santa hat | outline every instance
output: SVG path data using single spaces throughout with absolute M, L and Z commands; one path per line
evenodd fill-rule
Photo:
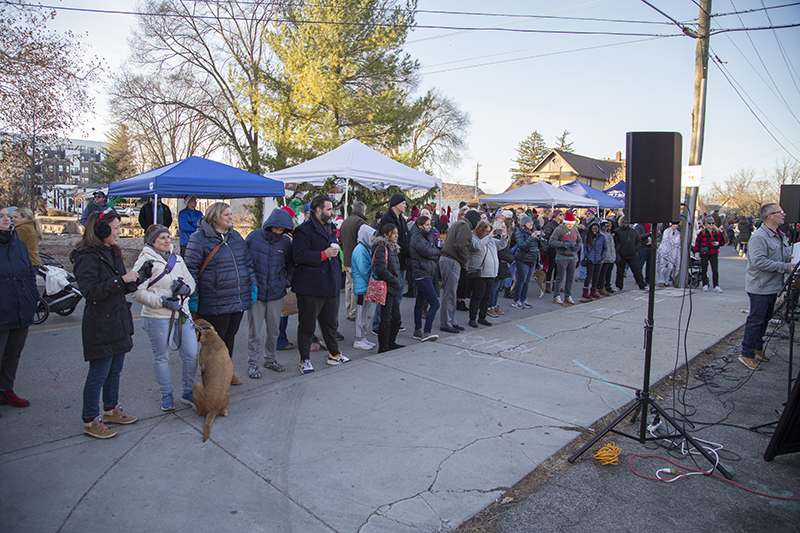
M 566 212 L 564 219 L 564 222 L 568 224 L 574 224 L 576 220 L 575 217 L 574 213 L 570 212 Z

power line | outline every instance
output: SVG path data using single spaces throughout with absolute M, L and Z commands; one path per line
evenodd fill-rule
M 745 32 L 752 31 L 769 30 L 784 29 L 789 28 L 800 27 L 800 23 L 793 23 L 791 24 L 775 25 L 759 27 L 745 28 L 747 27 L 739 28 L 734 28 L 722 29 L 716 30 L 711 32 L 712 35 L 723 33 L 736 32 Z
M 773 6 L 758 8 L 749 9 L 747 10 L 730 12 L 726 13 L 714 14 L 713 17 L 717 18 L 735 15 L 752 13 L 762 11 L 767 12 L 770 10 L 796 6 L 800 5 L 800 2 L 794 2 L 796 3 L 782 4 L 784 5 Z
M 797 73 L 790 61 L 788 56 L 780 39 L 777 32 L 773 31 L 773 34 L 776 40 L 777 44 L 788 70 L 790 78 L 792 81 L 799 94 L 800 92 L 800 87 L 799 87 L 796 79 Z M 765 12 L 768 22 L 771 24 L 773 24 L 768 12 Z M 763 0 L 761 0 L 762 6 L 764 5 Z

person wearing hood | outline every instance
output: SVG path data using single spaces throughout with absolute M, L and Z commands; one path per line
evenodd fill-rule
M 678 222 L 672 222 L 670 226 L 663 231 L 661 242 L 657 249 L 656 270 L 656 281 L 659 287 L 666 287 L 671 285 L 673 276 L 678 275 L 681 258 L 681 241 L 680 226 Z
M 451 333 L 459 333 L 465 329 L 458 324 L 455 316 L 457 292 L 461 271 L 466 268 L 474 229 L 480 220 L 480 214 L 475 210 L 468 210 L 463 217 L 455 222 L 450 226 L 439 263 L 442 280 L 440 317 L 440 331 Z
M 233 217 L 230 205 L 223 202 L 214 202 L 207 210 L 199 229 L 191 235 L 186 249 L 185 262 L 198 288 L 190 300 L 190 310 L 212 325 L 228 349 L 230 357 L 233 358 L 235 337 L 238 331 L 245 311 L 251 308 L 256 299 L 258 289 L 251 255 L 242 237 L 233 227 Z M 241 385 L 241 378 L 234 375 L 231 385 Z
M 576 221 L 573 213 L 569 212 L 564 215 L 564 222 L 554 229 L 549 239 L 549 247 L 555 251 L 555 261 L 557 265 L 557 275 L 553 291 L 555 295 L 553 302 L 559 304 L 574 304 L 575 302 L 571 295 L 572 286 L 578 250 L 582 247 L 582 240 L 575 225 Z M 560 293 L 562 286 L 564 291 L 563 300 Z
M 36 284 L 36 269 L 32 264 L 25 243 L 17 237 L 15 230 L 11 226 L 11 219 L 6 206 L 0 204 L 0 301 L 2 301 L 3 312 L 0 317 L 0 403 L 17 407 L 27 407 L 30 402 L 17 396 L 14 392 L 13 388 L 21 353 L 24 348 L 29 328 L 33 321 L 37 307 L 38 295 Z
M 432 227 L 430 218 L 426 215 L 420 215 L 415 222 L 415 227 L 411 230 L 410 248 L 412 275 L 417 291 L 414 313 L 415 328 L 413 337 L 423 342 L 438 340 L 438 335 L 432 333 L 432 328 L 435 316 L 440 306 L 433 282 L 436 269 L 436 264 L 440 257 L 440 251 L 431 239 Z M 428 302 L 429 306 L 423 330 L 422 319 L 424 304 Z
M 152 265 L 152 274 L 149 281 L 140 285 L 133 295 L 134 299 L 142 304 L 142 327 L 148 335 L 153 352 L 153 369 L 161 397 L 161 410 L 172 412 L 175 408 L 169 366 L 170 344 L 174 341 L 178 343 L 182 366 L 182 386 L 181 401 L 189 405 L 193 404 L 192 391 L 196 375 L 198 346 L 187 298 L 195 291 L 195 283 L 182 258 L 174 253 L 168 227 L 156 224 L 150 226 L 145 233 L 145 245 L 133 267 L 136 272 L 149 261 Z
M 608 244 L 605 236 L 601 231 L 600 222 L 595 218 L 589 225 L 585 241 L 583 247 L 583 257 L 586 261 L 586 267 L 587 271 L 584 282 L 582 298 L 582 301 L 590 301 L 601 297 L 599 293 L 600 282 L 600 278 L 603 262 L 606 255 Z
M 285 367 L 276 361 L 276 354 L 284 297 L 291 284 L 294 267 L 292 256 L 292 242 L 287 234 L 291 234 L 294 228 L 292 217 L 284 209 L 277 209 L 272 212 L 264 223 L 261 230 L 251 232 L 244 241 L 252 258 L 258 289 L 256 299 L 248 314 L 248 376 L 253 379 L 261 378 L 259 363 L 262 359 L 264 368 L 277 372 L 283 372 Z
M 351 257 L 351 265 L 353 280 L 353 290 L 356 302 L 355 325 L 355 339 L 353 347 L 360 350 L 370 350 L 376 345 L 366 339 L 366 327 L 370 322 L 371 303 L 364 301 L 371 275 L 372 265 L 371 241 L 377 230 L 366 224 L 359 227 L 356 245 Z
M 33 212 L 30 208 L 24 207 L 18 207 L 13 214 L 12 219 L 18 238 L 24 242 L 27 248 L 31 262 L 34 267 L 38 267 L 42 264 L 38 249 L 40 241 L 44 238 L 39 221 L 35 217 Z
M 393 223 L 386 223 L 381 226 L 380 234 L 372 237 L 374 278 L 377 280 L 386 282 L 386 300 L 380 311 L 380 324 L 378 332 L 379 345 L 379 353 L 404 347 L 396 343 L 396 338 L 401 324 L 399 295 L 401 296 L 404 284 L 404 280 L 401 276 L 398 239 L 399 233 L 398 229 Z

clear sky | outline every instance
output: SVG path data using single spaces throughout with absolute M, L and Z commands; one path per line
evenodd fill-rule
M 700 10 L 694 0 L 648 0 L 667 15 L 663 15 L 640 0 L 550 1 L 528 0 L 418 0 L 417 28 L 410 34 L 406 50 L 421 63 L 421 90 L 436 87 L 470 114 L 472 124 L 468 134 L 468 147 L 461 165 L 440 176 L 445 180 L 472 184 L 479 163 L 481 187 L 488 192 L 500 192 L 508 186 L 518 143 L 537 129 L 551 146 L 566 128 L 575 153 L 596 158 L 611 158 L 624 149 L 626 131 L 679 131 L 683 136 L 683 162 L 688 165 L 696 40 L 684 35 L 668 17 L 693 28 Z M 771 171 L 778 160 L 800 161 L 800 27 L 783 29 L 720 33 L 711 38 L 712 57 L 718 57 L 722 64 L 710 60 L 703 168 L 703 187 L 744 167 L 755 169 L 759 175 Z M 80 33 L 91 54 L 105 59 L 109 71 L 115 71 L 128 54 L 127 38 L 135 24 L 134 16 L 60 11 L 52 27 Z M 780 9 L 714 17 L 712 29 L 754 28 L 800 23 L 800 4 Z M 791 4 L 791 0 L 713 0 L 711 13 L 720 14 Z M 96 113 L 84 129 L 92 140 L 104 140 L 108 124 L 103 87 L 97 92 Z M 136 1 L 61 0 L 56 6 L 135 11 Z M 638 35 L 596 35 L 576 32 L 612 32 Z M 565 17 L 570 19 L 522 17 L 518 15 Z M 456 14 L 452 12 L 498 14 L 503 16 Z

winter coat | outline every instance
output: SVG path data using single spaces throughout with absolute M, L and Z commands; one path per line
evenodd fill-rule
M 577 253 L 582 244 L 582 240 L 575 224 L 570 230 L 565 224 L 559 224 L 553 231 L 549 239 L 549 246 L 556 250 L 556 259 L 571 259 L 577 257 Z
M 737 243 L 747 243 L 752 235 L 752 228 L 748 221 L 743 217 L 738 221 L 737 226 L 739 233 L 737 239 Z
M 431 232 L 426 232 L 421 228 L 416 226 L 411 230 L 410 245 L 410 250 L 412 274 L 412 279 L 419 279 L 428 277 L 432 278 L 435 274 L 436 264 L 440 256 L 440 252 L 436 246 L 431 240 L 430 236 Z
M 514 259 L 535 265 L 539 261 L 540 244 L 540 240 L 539 236 L 534 236 L 525 232 L 520 225 L 515 229 L 514 236 L 517 248 L 514 254 Z
M 591 245 L 588 245 L 588 240 L 584 242 L 583 247 L 582 258 L 586 259 L 589 264 L 602 264 L 606 255 L 607 248 L 606 237 L 602 232 L 598 232 L 594 237 Z M 599 223 L 595 222 L 591 225 L 595 225 L 599 227 Z M 589 230 L 591 233 L 591 226 Z
M 544 235 L 541 241 L 540 245 L 540 249 L 543 253 L 549 251 L 550 246 L 549 241 L 551 236 L 553 232 L 559 225 L 555 218 L 551 218 L 545 225 L 543 229 Z
M 442 255 L 450 258 L 460 263 L 462 268 L 466 268 L 470 253 L 470 246 L 472 241 L 473 231 L 477 224 L 465 216 L 465 217 L 451 225 L 448 231 L 444 246 L 442 250 Z M 467 213 L 469 216 L 472 212 Z
M 198 228 L 203 218 L 202 213 L 196 209 L 190 209 L 187 207 L 180 211 L 178 215 L 179 231 L 179 242 L 180 246 L 187 246 L 190 237 Z
M 709 255 L 718 255 L 721 247 L 725 245 L 725 237 L 721 231 L 709 231 L 705 229 L 697 234 L 693 249 L 694 252 L 702 254 L 702 248 L 707 248 L 709 252 Z M 717 245 L 711 244 L 717 241 Z
M 377 233 L 372 240 L 374 259 L 374 275 L 375 279 L 387 282 L 387 293 L 394 297 L 401 296 L 404 285 L 404 280 L 400 277 L 401 273 L 399 255 L 399 245 L 396 243 L 392 243 L 382 236 Z
M 371 242 L 372 236 L 377 232 L 367 224 L 363 224 L 359 229 L 358 236 L 358 242 L 351 258 L 351 264 L 354 294 L 359 295 L 365 295 L 367 291 L 369 281 L 372 269 L 372 261 Z
M 41 265 L 41 261 L 38 249 L 40 240 L 35 226 L 36 222 L 33 220 L 26 220 L 15 225 L 15 229 L 17 233 L 18 238 L 23 241 L 27 248 L 30 260 L 34 267 Z
M 175 264 L 171 271 L 153 283 L 164 271 L 168 261 L 150 245 L 145 245 L 133 267 L 133 271 L 138 271 L 147 260 L 153 261 L 152 276 L 141 284 L 133 295 L 134 299 L 143 304 L 141 313 L 142 317 L 170 319 L 172 311 L 162 306 L 162 295 L 170 299 L 173 295 L 171 288 L 173 281 L 182 278 L 183 282 L 191 288 L 191 294 L 195 292 L 196 285 L 183 259 L 177 254 Z M 188 298 L 184 298 L 182 310 L 185 315 L 189 316 Z M 169 254 L 173 254 L 172 245 Z
M 79 220 L 81 225 L 85 226 L 89 216 L 94 212 L 102 212 L 105 208 L 106 202 L 101 206 L 94 202 L 95 201 L 90 201 L 85 207 L 83 212 Z
M 497 277 L 499 266 L 499 261 L 497 251 L 498 249 L 507 247 L 508 243 L 507 237 L 503 237 L 499 240 L 493 238 L 490 234 L 481 239 L 473 234 L 470 250 L 470 254 L 466 269 L 468 270 L 480 269 L 480 278 L 493 278 Z
M 610 232 L 600 231 L 605 236 L 606 240 L 606 252 L 602 262 L 605 263 L 616 263 L 616 251 L 612 234 Z
M 285 297 L 287 287 L 291 285 L 294 266 L 292 255 L 292 241 L 287 235 L 274 233 L 268 228 L 277 227 L 291 231 L 293 227 L 292 217 L 284 210 L 276 209 L 270 215 L 263 225 L 262 229 L 251 232 L 245 240 L 246 245 L 252 258 L 258 289 L 257 299 L 261 301 L 273 301 Z
M 511 277 L 510 265 L 514 263 L 515 259 L 514 255 L 511 251 L 512 246 L 509 239 L 508 245 L 497 250 L 498 258 L 499 262 L 498 271 L 496 278 L 499 279 L 503 279 Z M 493 238 L 497 240 L 501 239 L 500 235 Z
M 745 289 L 747 293 L 764 295 L 777 294 L 783 290 L 784 276 L 790 274 L 793 268 L 792 248 L 783 232 L 775 233 L 763 224 L 754 231 L 748 243 L 746 272 L 745 277 Z
M 630 259 L 636 256 L 637 252 L 641 247 L 641 243 L 640 238 L 635 229 L 629 226 L 627 227 L 621 226 L 614 231 L 615 247 L 618 260 L 623 259 Z
M 212 316 L 240 312 L 251 309 L 251 300 L 250 285 L 257 285 L 252 258 L 242 237 L 237 231 L 230 229 L 224 234 L 219 233 L 203 219 L 198 230 L 190 236 L 185 255 L 185 262 L 198 287 L 194 296 L 198 296 L 198 314 Z M 203 263 L 214 248 L 224 242 L 200 276 L 198 274 Z
M 0 331 L 25 328 L 32 324 L 39 297 L 36 282 L 36 271 L 31 263 L 25 243 L 18 238 L 13 231 L 2 231 L 0 238 L 0 302 L 2 302 L 2 312 L 0 312 Z
M 361 226 L 366 223 L 366 217 L 362 214 L 354 212 L 344 220 L 340 228 L 340 234 L 339 239 L 342 250 L 344 265 L 346 267 L 352 267 L 351 262 L 352 254 L 358 242 L 358 232 Z
M 338 244 L 332 223 L 323 225 L 313 214 L 309 219 L 296 228 L 293 235 L 292 253 L 294 262 L 296 266 L 291 290 L 297 294 L 330 298 L 340 295 L 342 270 L 341 254 L 328 259 L 323 252 L 334 243 Z
M 150 201 L 141 208 L 138 220 L 141 227 L 146 230 L 149 226 L 153 224 L 153 202 Z M 168 206 L 159 201 L 158 206 L 158 213 L 156 223 L 169 228 L 172 222 L 172 213 Z
M 134 325 L 130 309 L 131 305 L 126 298 L 126 294 L 136 292 L 137 286 L 136 282 L 126 283 L 121 278 L 127 272 L 123 260 L 114 254 L 111 247 L 105 247 L 73 251 L 74 267 L 74 274 L 85 299 L 85 304 L 82 322 L 82 336 L 84 356 L 85 361 L 99 360 L 129 352 L 133 346 Z
M 406 220 L 403 214 L 397 215 L 390 209 L 382 216 L 379 226 L 379 230 L 385 223 L 391 223 L 398 227 L 398 239 L 397 243 L 399 247 L 399 252 L 398 252 L 401 270 L 406 271 L 410 266 L 411 262 L 409 246 L 410 246 L 410 236 Z

